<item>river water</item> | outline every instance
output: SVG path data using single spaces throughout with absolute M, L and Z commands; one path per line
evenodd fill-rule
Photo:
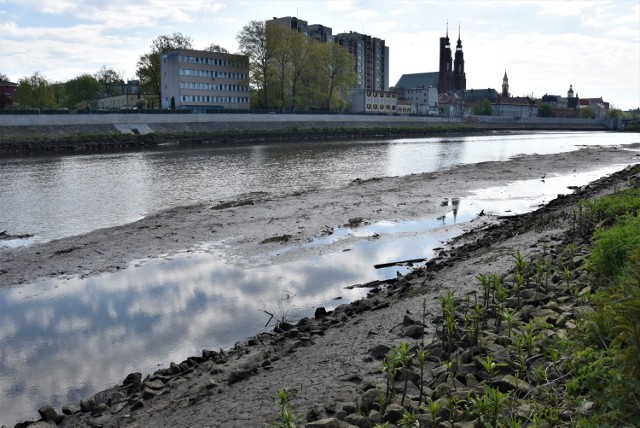
M 48 402 L 58 408 L 121 382 L 130 371 L 147 373 L 208 349 L 231 346 L 237 341 L 264 329 L 268 318 L 264 311 L 279 311 L 292 319 L 309 315 L 318 305 L 330 309 L 363 296 L 367 290 L 344 288 L 349 285 L 393 277 L 407 268 L 373 269 L 373 264 L 389 261 L 389 253 L 397 260 L 430 256 L 448 237 L 437 226 L 468 221 L 483 208 L 500 214 L 523 211 L 566 190 L 566 185 L 580 185 L 621 167 L 604 165 L 596 171 L 549 179 L 540 195 L 540 187 L 523 182 L 509 187 L 521 196 L 501 205 L 502 189 L 480 189 L 473 200 L 450 199 L 451 211 L 445 218 L 403 223 L 382 222 L 358 229 L 337 229 L 331 240 L 350 235 L 363 237 L 346 252 L 332 253 L 290 263 L 246 268 L 225 265 L 224 244 L 212 241 L 171 257 L 135 261 L 130 269 L 86 278 L 50 279 L 0 290 L 0 423 L 11 423 L 35 417 L 37 407 Z M 457 164 L 504 160 L 519 154 L 568 152 L 587 145 L 621 145 L 639 141 L 634 134 L 548 132 L 544 133 L 350 142 L 261 144 L 219 148 L 165 149 L 127 153 L 29 157 L 0 159 L 0 231 L 34 234 L 33 238 L 4 242 L 0 245 L 24 245 L 85 233 L 96 229 L 124 224 L 169 207 L 220 200 L 255 191 L 283 194 L 316 188 L 336 188 L 353 180 L 442 170 Z M 319 239 L 307 245 L 323 245 L 328 242 Z M 376 232 L 381 239 L 365 239 Z

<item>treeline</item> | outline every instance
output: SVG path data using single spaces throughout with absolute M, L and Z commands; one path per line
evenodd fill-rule
M 259 109 L 295 110 L 342 110 L 347 106 L 347 88 L 355 84 L 354 59 L 346 49 L 334 43 L 322 43 L 290 29 L 260 21 L 250 21 L 236 36 L 239 46 L 238 55 L 248 55 L 250 72 L 248 84 L 251 88 L 251 107 Z M 85 73 L 65 82 L 52 82 L 39 72 L 35 72 L 32 76 L 20 78 L 17 82 L 16 98 L 11 108 L 57 109 L 62 108 L 83 110 L 91 108 L 93 99 L 125 94 L 125 83 L 121 74 L 104 65 L 99 71 L 93 74 Z M 136 74 L 140 96 L 136 97 L 136 107 L 156 108 L 161 90 L 160 73 L 160 58 L 163 53 L 177 49 L 194 49 L 192 38 L 178 32 L 170 35 L 162 35 L 155 38 L 150 45 L 150 51 L 141 55 L 136 65 Z M 226 48 L 213 43 L 204 49 L 215 52 L 230 53 Z M 9 80 L 4 74 L 0 73 L 0 80 Z

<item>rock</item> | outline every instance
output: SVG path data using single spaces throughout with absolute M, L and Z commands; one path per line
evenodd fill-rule
M 384 416 L 384 420 L 388 422 L 395 423 L 401 420 L 404 414 L 405 409 L 398 404 L 392 403 L 386 407 Z
M 407 326 L 404 330 L 404 335 L 408 337 L 410 337 L 414 339 L 417 339 L 423 336 L 424 332 L 423 326 L 419 325 L 409 325 L 411 326 Z
M 493 385 L 502 392 L 516 391 L 519 396 L 523 396 L 531 392 L 532 386 L 528 383 L 515 377 L 515 376 L 509 374 L 498 378 L 493 381 Z
M 248 370 L 237 370 L 230 373 L 227 381 L 229 385 L 231 385 L 237 382 L 247 379 L 252 375 L 252 371 Z
M 123 386 L 127 387 L 128 386 L 137 384 L 141 383 L 142 378 L 142 374 L 139 372 L 133 372 L 135 373 L 131 373 L 124 379 L 123 384 Z
M 55 422 L 58 417 L 58 415 L 55 409 L 50 405 L 44 405 L 38 409 L 38 412 L 40 416 L 44 421 L 49 422 Z
M 165 383 L 158 379 L 156 379 L 156 380 L 144 382 L 144 386 L 149 388 L 153 390 L 158 390 L 166 387 Z
M 378 304 L 371 308 L 371 311 L 375 311 L 390 307 L 390 302 L 386 301 L 388 302 L 383 302 Z
M 343 421 L 359 428 L 369 428 L 370 424 L 367 418 L 361 415 L 355 414 L 353 413 L 346 416 Z
M 327 312 L 325 308 L 323 307 L 319 307 L 315 310 L 314 314 L 314 318 L 317 319 L 324 318 L 327 314 Z
M 340 420 L 336 418 L 328 418 L 320 420 L 317 421 L 309 422 L 304 425 L 305 428 L 358 428 L 346 422 Z
M 378 360 L 383 360 L 387 354 L 391 349 L 389 346 L 381 344 L 380 344 L 378 345 L 377 345 L 369 351 L 371 356 L 375 359 Z
M 360 395 L 360 399 L 359 401 L 362 408 L 366 411 L 370 411 L 373 407 L 378 408 L 379 397 L 386 393 L 381 389 L 377 388 L 373 388 L 366 391 Z
M 68 404 L 62 407 L 62 413 L 66 415 L 71 415 L 77 413 L 81 411 L 79 404 Z
M 139 400 L 135 400 L 132 404 L 131 411 L 135 411 L 140 409 L 144 407 L 144 403 L 142 400 L 138 399 Z
M 80 406 L 81 412 L 86 413 L 90 413 L 94 411 L 97 407 L 97 403 L 93 397 L 90 397 L 80 402 Z
M 147 387 L 145 387 L 142 392 L 142 398 L 145 400 L 149 400 L 154 398 L 158 396 L 158 392 Z

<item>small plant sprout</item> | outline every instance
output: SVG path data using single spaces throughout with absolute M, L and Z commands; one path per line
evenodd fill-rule
M 457 390 L 455 379 L 458 367 L 458 362 L 454 359 L 447 361 L 444 364 L 447 370 L 447 375 L 449 379 L 451 379 L 452 384 L 454 388 L 454 390 Z
M 488 376 L 488 380 L 487 381 L 489 385 L 493 385 L 493 377 L 495 374 L 498 367 L 506 366 L 506 363 L 498 363 L 494 362 L 491 355 L 487 355 L 487 356 L 484 360 L 480 359 L 482 365 Z
M 517 315 L 517 311 L 507 308 L 503 308 L 499 315 L 506 322 L 507 326 L 507 337 L 511 337 L 512 330 L 513 328 L 513 324 L 516 319 Z
M 290 400 L 291 400 L 292 396 L 291 392 L 281 387 L 274 396 L 275 401 L 277 402 L 280 408 L 280 415 L 279 420 L 270 425 L 280 428 L 296 428 L 302 416 L 294 415 Z
M 408 371 L 412 356 L 411 355 L 411 350 L 413 349 L 413 345 L 402 342 L 396 349 L 397 355 L 397 360 L 402 367 L 403 371 L 404 383 L 403 393 L 401 401 L 401 405 L 404 406 L 408 384 Z
M 420 369 L 420 390 L 419 395 L 418 404 L 419 406 L 422 402 L 423 391 L 424 385 L 424 371 L 426 360 L 429 354 L 423 347 L 417 353 L 417 358 Z
M 419 428 L 419 422 L 417 416 L 414 411 L 408 410 L 405 409 L 403 415 L 402 419 L 398 422 L 399 427 L 412 428 Z
M 436 426 L 437 416 L 437 412 L 441 409 L 442 405 L 440 401 L 436 400 L 434 401 L 432 397 L 428 397 L 426 401 L 426 406 L 422 406 L 421 409 L 429 414 L 431 418 L 431 423 L 434 428 Z

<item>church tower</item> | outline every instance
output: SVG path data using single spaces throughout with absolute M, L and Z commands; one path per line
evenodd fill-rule
M 453 83 L 452 57 L 449 37 L 448 36 L 448 22 L 447 24 L 446 37 L 441 37 L 440 40 L 439 74 L 439 83 L 438 90 L 440 94 L 454 88 Z
M 574 96 L 574 92 L 572 86 L 572 84 L 570 84 L 570 86 L 569 90 L 567 94 L 568 98 L 573 98 Z
M 463 56 L 462 45 L 460 35 L 460 25 L 459 28 L 459 36 L 457 42 L 455 55 L 454 66 L 454 90 L 466 90 L 466 77 L 464 69 L 464 60 Z
M 510 97 L 509 90 L 509 86 L 507 74 L 505 69 L 505 73 L 503 78 L 502 89 L 502 97 L 508 98 Z

